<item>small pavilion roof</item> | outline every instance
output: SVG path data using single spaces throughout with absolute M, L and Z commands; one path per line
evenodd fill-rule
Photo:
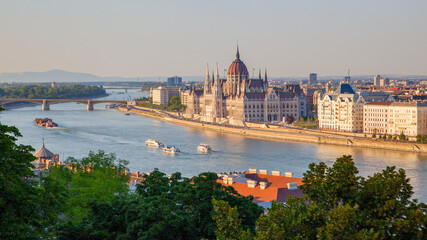
M 34 156 L 41 159 L 48 159 L 53 158 L 54 154 L 52 152 L 45 148 L 44 142 L 43 140 L 43 144 L 41 148 L 32 155 Z

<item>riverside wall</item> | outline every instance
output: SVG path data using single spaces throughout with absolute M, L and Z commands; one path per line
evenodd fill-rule
M 404 142 L 365 138 L 357 137 L 349 135 L 345 135 L 328 132 L 324 132 L 284 128 L 279 128 L 279 126 L 273 125 L 269 125 L 268 128 L 262 128 L 260 123 L 248 123 L 246 128 L 226 126 L 209 124 L 173 118 L 178 114 L 166 112 L 159 110 L 141 107 L 133 108 L 119 107 L 117 110 L 145 117 L 156 119 L 162 121 L 194 128 L 203 130 L 207 130 L 231 134 L 236 134 L 251 137 L 271 140 L 284 141 L 292 141 L 312 143 L 338 145 L 343 146 L 367 148 L 382 149 L 389 150 L 410 152 L 427 153 L 427 144 L 423 144 L 411 142 Z

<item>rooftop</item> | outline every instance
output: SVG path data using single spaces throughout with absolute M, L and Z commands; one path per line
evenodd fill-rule
M 302 178 L 291 177 L 292 173 L 286 173 L 290 176 L 281 176 L 279 171 L 275 171 L 275 175 L 269 173 L 265 170 L 259 170 L 263 173 L 257 173 L 255 169 L 252 169 L 252 171 L 241 174 L 223 175 L 219 176 L 218 182 L 224 185 L 231 186 L 240 194 L 244 196 L 248 196 L 252 195 L 254 198 L 254 202 L 263 205 L 259 203 L 271 202 L 274 200 L 280 202 L 286 202 L 287 198 L 291 196 L 303 197 L 303 193 L 301 189 L 290 189 L 289 185 L 296 186 L 302 185 Z M 232 181 L 227 180 L 230 177 Z

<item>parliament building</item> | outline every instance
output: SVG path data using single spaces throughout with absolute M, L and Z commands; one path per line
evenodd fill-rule
M 228 124 L 242 126 L 247 122 L 291 122 L 298 119 L 302 116 L 306 116 L 306 99 L 303 92 L 298 85 L 289 85 L 283 88 L 269 86 L 266 70 L 263 79 L 260 72 L 258 78 L 249 78 L 249 74 L 246 66 L 240 58 L 239 49 L 237 49 L 236 58 L 231 64 L 228 69 L 226 79 L 220 79 L 217 65 L 215 74 L 209 75 L 209 69 L 206 70 L 206 79 L 202 88 L 197 88 L 191 87 L 181 94 L 183 104 L 186 105 L 186 111 L 184 116 L 191 119 L 220 124 Z

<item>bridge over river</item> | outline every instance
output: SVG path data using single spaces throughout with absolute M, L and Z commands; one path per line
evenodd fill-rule
M 50 110 L 50 105 L 53 104 L 59 103 L 74 102 L 87 105 L 87 109 L 88 111 L 92 111 L 94 109 L 93 105 L 95 104 L 104 103 L 113 103 L 128 104 L 128 101 L 120 100 L 95 100 L 73 99 L 35 99 L 19 98 L 7 99 L 4 98 L 0 99 L 0 105 L 3 105 L 8 103 L 21 102 L 27 102 L 34 103 L 42 105 L 42 109 L 43 111 L 48 110 Z

